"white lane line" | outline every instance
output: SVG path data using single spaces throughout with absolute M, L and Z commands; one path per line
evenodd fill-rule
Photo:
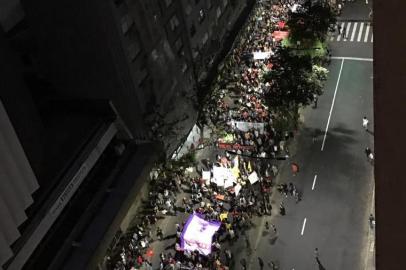
M 364 61 L 373 62 L 373 58 L 366 58 L 350 57 L 343 57 L 333 56 L 329 58 L 334 59 L 340 59 L 351 60 Z
M 373 33 L 371 33 L 371 41 L 373 44 Z
M 350 41 L 353 41 L 354 40 L 355 34 L 357 27 L 358 23 L 356 21 L 354 24 L 353 31 L 352 32 Z
M 366 30 L 365 37 L 364 38 L 364 42 L 367 42 L 370 28 L 370 25 L 367 25 Z
M 375 185 L 373 188 L 372 200 L 371 202 L 370 213 L 374 214 L 372 213 L 374 213 L 375 201 Z
M 334 105 L 337 91 L 341 75 L 344 61 L 344 59 L 342 59 L 341 65 L 338 78 L 337 81 L 334 94 L 332 103 L 327 123 L 323 140 L 322 144 L 321 151 L 323 151 L 327 134 L 328 129 L 331 117 L 332 112 Z
M 369 251 L 365 257 L 365 264 L 364 262 L 365 267 L 364 270 L 367 270 L 369 265 L 369 263 L 367 263 L 371 260 L 371 256 L 373 256 L 373 254 L 369 254 L 373 252 L 374 252 L 375 242 L 374 232 L 372 231 L 370 227 L 369 226 L 368 233 L 368 241 L 370 244 Z M 375 188 L 375 184 L 373 184 L 373 189 L 372 200 L 370 209 L 370 213 L 374 214 L 374 210 Z
M 346 32 L 345 33 L 345 37 L 344 41 L 347 41 L 349 33 L 351 26 L 352 23 L 350 21 L 347 25 Z
M 305 218 L 304 217 L 303 227 L 302 225 L 301 235 L 305 234 L 304 233 L 304 231 L 307 219 Z
M 314 190 L 315 185 L 317 177 L 317 175 L 315 175 L 312 187 L 312 190 Z
M 364 25 L 363 21 L 360 25 L 360 27 L 358 35 L 357 42 L 360 42 L 362 36 L 362 32 Z

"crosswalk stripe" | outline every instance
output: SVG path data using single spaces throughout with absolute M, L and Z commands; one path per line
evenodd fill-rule
M 341 39 L 341 34 L 338 34 L 337 41 L 340 41 Z M 343 22 L 341 25 L 341 29 L 340 27 L 341 30 L 339 31 L 343 31 L 343 28 L 345 23 Z
M 354 25 L 351 37 L 350 41 L 353 41 L 354 40 L 355 32 L 356 32 L 358 23 L 356 22 L 355 21 Z
M 357 42 L 360 42 L 362 34 L 363 26 L 364 28 L 364 24 L 363 21 L 360 25 L 359 31 L 358 35 Z
M 373 31 L 371 34 L 371 42 L 373 42 Z
M 364 38 L 364 42 L 367 42 L 369 33 L 370 25 L 367 25 L 366 30 L 365 37 Z
M 350 28 L 352 23 L 350 22 L 349 21 L 346 28 L 345 37 L 344 41 L 347 41 L 349 33 Z

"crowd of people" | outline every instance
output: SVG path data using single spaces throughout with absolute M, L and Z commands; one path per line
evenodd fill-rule
M 298 1 L 273 1 L 263 0 L 258 2 L 248 22 L 246 31 L 242 33 L 231 54 L 226 60 L 221 76 L 210 104 L 204 108 L 209 123 L 214 126 L 222 125 L 227 133 L 232 135 L 232 143 L 253 147 L 235 151 L 220 151 L 214 160 L 206 160 L 202 169 L 189 173 L 185 167 L 159 166 L 150 175 L 151 181 L 148 199 L 143 207 L 143 214 L 137 225 L 132 227 L 111 253 L 108 259 L 109 269 L 121 270 L 136 269 L 152 269 L 152 259 L 155 255 L 150 247 L 151 242 L 174 238 L 173 250 L 159 253 L 160 263 L 159 269 L 230 269 L 233 261 L 232 245 L 238 238 L 246 241 L 245 232 L 252 224 L 252 216 L 271 215 L 272 204 L 270 199 L 274 178 L 279 171 L 273 160 L 281 153 L 287 154 L 286 142 L 292 135 L 291 130 L 276 130 L 273 125 L 276 115 L 264 104 L 264 96 L 272 86 L 272 82 L 265 82 L 261 77 L 273 67 L 273 56 L 280 46 L 280 40 L 271 35 L 275 31 L 286 31 L 284 23 L 287 19 L 289 9 Z M 198 213 L 208 220 L 216 220 L 221 222 L 221 226 L 213 238 L 212 252 L 207 256 L 180 248 L 181 236 L 185 223 L 179 222 L 176 226 L 176 234 L 172 236 L 166 232 L 167 228 L 159 228 L 159 220 L 168 215 L 177 216 L 180 212 L 184 218 L 187 214 Z M 233 180 L 228 185 L 213 182 L 215 167 L 229 170 Z M 275 189 L 286 196 L 291 195 L 299 200 L 299 193 L 293 185 L 284 184 Z M 257 59 L 253 56 L 255 52 L 269 53 L 268 57 Z M 285 215 L 285 208 L 282 202 L 279 206 L 279 214 Z M 210 177 L 204 176 L 202 171 L 210 172 Z M 235 124 L 245 122 L 248 128 Z
M 248 154 L 258 156 L 275 157 L 283 147 L 287 138 L 285 134 L 289 130 L 275 130 L 273 123 L 278 117 L 277 112 L 266 106 L 265 101 L 265 95 L 275 86 L 273 80 L 265 80 L 264 75 L 279 65 L 277 52 L 281 47 L 281 40 L 273 34 L 277 31 L 287 31 L 286 23 L 289 11 L 298 1 L 281 1 L 277 4 L 273 1 L 260 1 L 258 7 L 250 18 L 246 32 L 242 33 L 237 44 L 232 51 L 227 60 L 214 92 L 208 105 L 205 110 L 209 122 L 216 126 L 222 125 L 227 133 L 233 134 L 236 143 L 242 145 L 255 146 L 254 151 L 250 150 Z M 241 130 L 234 125 L 235 121 L 250 123 L 262 123 L 266 126 L 262 129 Z M 265 57 L 256 58 L 255 53 L 265 54 Z M 263 142 L 267 142 L 266 146 Z

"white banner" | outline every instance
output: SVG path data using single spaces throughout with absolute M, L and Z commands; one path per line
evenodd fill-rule
M 256 129 L 258 129 L 261 134 L 264 132 L 265 124 L 265 123 L 247 122 L 237 121 L 231 120 L 231 123 L 232 127 L 236 127 L 237 129 L 245 132 L 253 128 Z
M 240 191 L 242 187 L 240 184 L 238 184 L 234 187 L 235 195 L 238 196 Z
M 272 56 L 272 51 L 267 51 L 269 52 L 253 52 L 253 56 L 254 60 L 262 60 L 270 58 L 271 54 Z
M 232 186 L 235 181 L 236 183 L 236 179 L 231 170 L 231 169 L 220 167 L 213 166 L 213 177 L 211 180 L 211 182 L 213 182 L 217 184 L 219 186 L 221 186 L 225 188 Z
M 256 183 L 259 179 L 257 174 L 255 171 L 251 173 L 248 177 L 249 180 L 251 184 L 252 184 Z

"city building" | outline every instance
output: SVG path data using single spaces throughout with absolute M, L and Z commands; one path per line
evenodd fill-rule
M 2 178 L 0 196 L 0 207 L 2 218 L 0 229 L 0 264 L 2 269 L 80 269 L 98 266 L 112 240 L 127 229 L 136 204 L 134 199 L 142 196 L 143 184 L 153 163 L 164 153 L 168 156 L 180 145 L 196 122 L 198 106 L 197 94 L 210 80 L 209 74 L 215 72 L 226 48 L 232 44 L 234 33 L 255 1 L 152 0 L 146 1 L 129 0 L 75 1 L 28 1 L 10 0 L 0 3 L 0 53 L 2 61 L 0 65 L 2 86 L 0 90 L 0 142 L 4 151 L 0 152 Z

